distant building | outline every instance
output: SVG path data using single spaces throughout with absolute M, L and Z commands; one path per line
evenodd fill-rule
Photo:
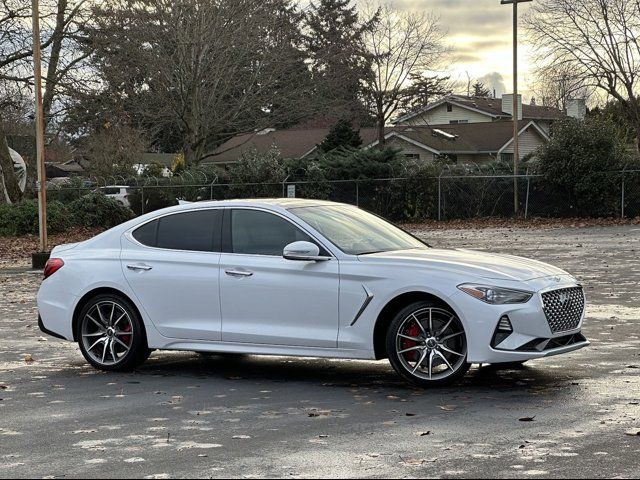
M 501 99 L 450 95 L 436 102 L 397 118 L 393 126 L 385 128 L 385 137 L 388 144 L 398 147 L 406 157 L 427 161 L 445 157 L 460 163 L 482 163 L 496 160 L 513 161 L 513 125 L 511 113 L 513 109 L 513 95 L 504 95 Z M 220 146 L 205 162 L 226 164 L 236 162 L 243 152 L 250 150 L 265 151 L 276 146 L 284 158 L 305 158 L 311 155 L 329 132 L 329 128 L 296 128 L 280 130 L 271 128 L 234 137 Z M 522 104 L 520 95 L 518 101 L 519 135 L 520 153 L 523 157 L 535 151 L 549 140 L 552 123 L 569 115 L 579 118 L 584 118 L 586 111 L 584 100 L 571 101 L 567 112 L 544 106 Z M 376 128 L 364 128 L 359 131 L 365 147 L 374 147 L 378 144 Z

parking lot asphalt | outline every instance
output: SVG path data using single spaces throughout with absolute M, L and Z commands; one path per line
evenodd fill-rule
M 87 366 L 75 345 L 44 337 L 37 329 L 37 312 L 34 299 L 41 275 L 19 269 L 0 269 L 0 478 L 50 477 L 151 478 L 216 477 L 228 478 L 407 477 L 444 477 L 504 478 L 508 477 L 639 478 L 640 472 L 640 403 L 640 229 L 636 226 L 536 230 L 510 229 L 416 231 L 435 246 L 473 248 L 527 256 L 552 263 L 573 272 L 584 282 L 589 302 L 585 332 L 593 345 L 572 354 L 532 362 L 517 370 L 503 370 L 490 366 L 474 367 L 460 385 L 424 391 L 406 386 L 385 362 L 348 361 L 251 356 L 205 358 L 193 353 L 156 352 L 142 368 L 131 374 L 102 374 Z

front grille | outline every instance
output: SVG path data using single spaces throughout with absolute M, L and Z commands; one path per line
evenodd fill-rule
M 581 319 L 585 308 L 585 300 L 582 287 L 573 287 L 550 291 L 542 294 L 544 312 L 552 332 L 556 333 L 568 331 L 578 328 Z

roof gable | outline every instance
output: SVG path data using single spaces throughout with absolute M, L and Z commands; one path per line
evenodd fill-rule
M 395 123 L 400 123 L 424 114 L 437 108 L 444 104 L 449 103 L 458 107 L 479 113 L 495 119 L 506 118 L 511 118 L 511 114 L 507 113 L 502 110 L 502 99 L 486 97 L 467 97 L 455 95 L 451 95 L 443 98 L 416 111 L 407 113 L 396 120 Z M 565 112 L 555 108 L 535 105 L 531 105 L 523 104 L 523 118 L 530 120 L 552 120 L 566 116 Z

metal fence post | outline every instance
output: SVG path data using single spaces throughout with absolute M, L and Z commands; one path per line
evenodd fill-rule
M 621 204 L 621 218 L 625 219 L 625 184 L 624 175 L 622 178 L 622 188 L 621 193 L 622 191 Z
M 525 204 L 525 213 L 524 218 L 527 219 L 528 217 L 529 200 L 530 192 L 530 178 L 531 177 L 527 176 L 527 190 Z
M 441 174 L 438 178 L 438 221 L 441 221 L 442 217 L 441 212 Z

